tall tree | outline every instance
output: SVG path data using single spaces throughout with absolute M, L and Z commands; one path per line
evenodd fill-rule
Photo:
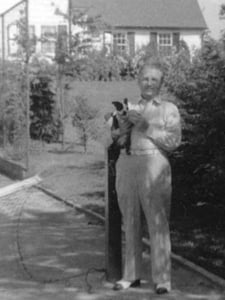
M 220 16 L 224 16 L 225 14 L 225 3 L 220 6 L 220 10 L 219 14 Z

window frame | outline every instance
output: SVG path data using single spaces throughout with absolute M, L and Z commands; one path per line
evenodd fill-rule
M 117 32 L 113 32 L 112 37 L 113 44 L 113 48 L 116 49 L 117 54 L 122 55 L 127 54 L 129 50 L 129 44 L 127 32 L 119 31 L 115 31 Z M 116 40 L 116 45 L 115 43 Z M 122 36 L 124 37 L 121 37 Z
M 7 51 L 9 56 L 16 56 L 18 52 L 19 49 L 18 44 L 16 41 L 16 37 L 17 37 L 19 33 L 18 32 L 18 27 L 16 23 L 14 22 L 10 24 L 9 23 L 6 30 L 7 38 Z
M 41 25 L 41 52 L 46 55 L 48 54 L 52 55 L 55 54 L 56 48 L 57 35 L 58 29 L 56 25 Z M 48 31 L 49 28 L 53 29 L 51 33 L 51 31 Z M 42 40 L 46 38 L 49 40 Z M 44 29 L 48 29 L 46 30 Z M 49 33 L 49 37 L 48 35 Z
M 172 32 L 158 32 L 157 37 L 157 45 L 159 53 L 165 56 L 168 56 L 172 54 L 173 44 L 173 36 Z M 164 37 L 161 36 L 165 35 L 164 36 Z M 163 41 L 164 43 L 161 42 Z

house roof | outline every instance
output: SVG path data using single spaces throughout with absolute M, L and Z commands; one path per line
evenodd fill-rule
M 100 14 L 102 17 L 109 25 L 117 27 L 164 28 L 201 29 L 206 29 L 207 26 L 199 6 L 197 0 L 72 0 L 72 9 L 83 8 L 88 8 L 90 14 Z

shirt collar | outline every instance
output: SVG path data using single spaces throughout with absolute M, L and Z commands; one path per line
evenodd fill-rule
M 161 97 L 159 95 L 153 98 L 153 99 L 149 101 L 150 103 L 151 102 L 157 105 L 160 105 L 162 101 Z M 140 105 L 141 104 L 147 104 L 148 103 L 148 101 L 142 98 L 139 100 Z

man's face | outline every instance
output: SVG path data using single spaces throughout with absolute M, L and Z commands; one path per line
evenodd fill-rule
M 144 99 L 149 100 L 153 99 L 154 97 L 158 95 L 161 87 L 163 74 L 162 71 L 156 68 L 149 66 L 146 67 L 145 66 L 141 73 L 138 81 L 141 94 Z

